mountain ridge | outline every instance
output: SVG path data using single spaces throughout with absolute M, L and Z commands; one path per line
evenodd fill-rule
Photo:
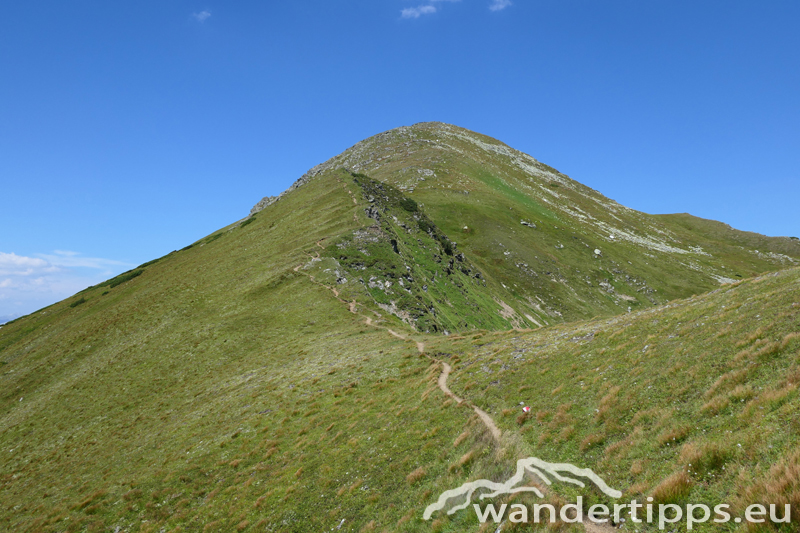
M 472 479 L 507 480 L 521 457 L 591 468 L 627 498 L 655 497 L 659 502 L 730 501 L 739 515 L 747 502 L 800 504 L 799 455 L 800 421 L 800 270 L 768 248 L 770 241 L 692 219 L 666 221 L 592 199 L 593 193 L 517 155 L 536 171 L 528 174 L 487 138 L 460 130 L 439 139 L 441 126 L 424 125 L 380 136 L 347 155 L 360 169 L 334 161 L 261 210 L 194 243 L 0 327 L 0 529 L 20 532 L 306 531 L 468 531 L 481 527 L 469 511 L 423 520 L 424 508 L 444 492 Z M 547 500 L 557 506 L 578 493 L 564 484 L 554 487 Z M 595 492 L 585 492 L 585 503 L 613 503 Z M 641 239 L 609 239 L 607 226 Z M 782 529 L 765 526 L 763 533 L 796 531 L 796 521 Z M 650 247 L 657 240 L 683 253 Z
M 677 215 L 649 215 L 627 208 L 529 156 L 491 138 L 437 121 L 396 128 L 370 137 L 308 171 L 279 196 L 265 198 L 252 209 L 250 217 L 311 181 L 343 169 L 352 174 L 366 173 L 418 202 L 451 242 L 456 243 L 500 293 L 509 292 L 501 306 L 514 316 L 515 327 L 536 327 L 553 322 L 621 312 L 638 305 L 653 305 L 768 270 L 799 263 L 800 244 L 792 240 L 710 227 L 709 222 Z M 478 220 L 471 220 L 481 202 L 493 204 Z M 497 214 L 508 209 L 518 218 L 497 223 Z M 493 226 L 491 239 L 475 239 L 475 234 Z M 585 273 L 589 257 L 602 266 Z M 496 269 L 494 263 L 509 260 L 514 263 Z M 512 235 L 519 230 L 531 230 L 524 237 Z M 438 212 L 428 210 L 425 202 L 439 207 Z M 665 264 L 653 267 L 646 258 Z M 513 246 L 501 241 L 512 238 Z M 450 165 L 447 158 L 459 158 Z M 463 217 L 452 216 L 461 210 Z

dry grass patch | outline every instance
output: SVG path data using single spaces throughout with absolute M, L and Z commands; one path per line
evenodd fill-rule
M 426 475 L 426 471 L 423 467 L 419 467 L 413 471 L 406 476 L 406 479 L 409 484 L 414 484 L 422 479 Z
M 729 406 L 730 402 L 728 398 L 722 396 L 718 396 L 713 398 L 707 402 L 701 407 L 701 411 L 705 413 L 710 415 L 714 415 L 719 413 Z
M 679 443 L 686 439 L 690 433 L 692 429 L 690 426 L 682 426 L 680 427 L 671 428 L 663 432 L 657 437 L 657 441 L 660 446 L 670 445 L 674 445 Z
M 458 461 L 458 466 L 463 468 L 465 466 L 471 463 L 475 459 L 476 455 L 475 451 L 473 449 L 460 457 Z
M 692 487 L 692 482 L 686 472 L 681 471 L 671 475 L 658 484 L 653 491 L 652 496 L 657 503 L 669 504 L 682 502 L 687 498 L 691 491 Z
M 605 420 L 612 415 L 619 401 L 619 392 L 621 391 L 621 387 L 617 386 L 613 386 L 609 391 L 600 401 L 597 413 L 595 415 L 596 420 Z
M 605 441 L 605 435 L 600 433 L 595 433 L 587 436 L 580 442 L 579 449 L 584 452 L 592 448 L 601 444 Z
M 681 450 L 680 460 L 690 474 L 696 478 L 701 478 L 721 469 L 732 456 L 731 450 L 714 443 L 706 443 L 702 444 L 690 443 L 685 443 Z
M 762 337 L 766 333 L 763 327 L 760 327 L 754 331 L 749 335 L 736 343 L 736 347 L 739 348 L 743 347 Z
M 415 513 L 415 510 L 411 510 L 399 519 L 397 523 L 397 527 L 399 527 L 408 522 L 412 519 Z
M 620 457 L 624 455 L 628 451 L 632 444 L 632 440 L 630 437 L 613 443 L 606 447 L 604 454 L 606 458 L 610 458 L 615 456 Z
M 744 369 L 729 372 L 720 376 L 710 388 L 705 392 L 704 396 L 707 400 L 711 398 L 721 391 L 727 390 L 738 384 L 743 383 L 746 379 L 750 369 L 745 367 Z
M 775 531 L 796 532 L 800 523 L 800 451 L 796 451 L 775 464 L 763 478 L 747 487 L 740 495 L 736 502 L 736 508 L 740 511 L 752 504 L 759 503 L 766 506 L 774 504 L 777 510 L 777 516 L 782 517 L 785 505 L 790 505 L 792 519 L 790 524 L 775 525 L 768 522 L 750 530 L 755 531 L 771 532 Z
M 781 344 L 781 350 L 788 349 L 789 345 L 796 341 L 800 341 L 800 332 L 793 332 L 788 334 L 782 339 Z

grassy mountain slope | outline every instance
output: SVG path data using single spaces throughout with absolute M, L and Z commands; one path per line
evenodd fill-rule
M 438 226 L 480 270 L 496 297 L 515 310 L 514 322 L 519 328 L 620 313 L 629 307 L 650 306 L 716 288 L 722 283 L 797 264 L 800 259 L 800 241 L 788 238 L 772 238 L 730 230 L 725 231 L 678 216 L 652 216 L 629 209 L 499 141 L 464 129 L 440 123 L 423 123 L 390 131 L 371 137 L 314 169 L 322 175 L 337 167 L 355 171 L 394 186 L 417 202 Z
M 554 327 L 532 333 L 504 332 L 443 340 L 430 346 L 455 368 L 451 387 L 493 415 L 522 456 L 530 455 L 588 466 L 612 486 L 623 489 L 625 501 L 655 496 L 660 503 L 728 503 L 739 517 L 748 504 L 793 504 L 794 521 L 779 531 L 796 531 L 800 520 L 800 455 L 797 448 L 800 430 L 800 268 L 730 284 L 706 294 L 629 315 Z M 528 416 L 513 408 L 521 401 L 534 407 Z M 710 523 L 702 531 L 734 530 Z M 774 531 L 766 526 L 751 531 Z
M 419 359 L 414 346 L 366 325 L 324 287 L 296 267 L 308 261 L 325 235 L 342 233 L 354 224 L 352 202 L 344 187 L 329 188 L 320 180 L 244 225 L 212 235 L 191 247 L 116 279 L 126 281 L 97 287 L 1 328 L 2 384 L 0 396 L 2 463 L 0 529 L 12 531 L 106 531 L 118 526 L 127 531 L 156 531 L 179 524 L 186 530 L 226 531 L 247 525 L 279 531 L 306 531 L 345 519 L 349 525 L 373 514 L 401 520 L 431 484 L 438 489 L 449 475 L 447 467 L 472 448 L 487 449 L 483 432 L 464 410 L 453 413 L 433 384 L 428 361 Z M 423 466 L 426 473 L 410 483 L 405 477 Z M 307 233 L 294 231 L 299 224 L 314 219 Z M 466 430 L 457 447 L 452 444 Z
M 742 233 L 710 222 L 678 215 L 655 217 L 629 210 L 495 140 L 435 122 L 376 135 L 308 173 L 283 196 L 260 203 L 255 214 L 182 249 L 0 328 L 0 531 L 318 531 L 465 531 L 478 527 L 470 512 L 423 522 L 421 511 L 443 491 L 479 477 L 501 480 L 512 475 L 516 459 L 530 455 L 590 467 L 628 494 L 648 494 L 661 485 L 677 482 L 679 497 L 732 498 L 734 503 L 760 497 L 776 484 L 797 504 L 797 433 L 790 421 L 797 415 L 798 269 L 720 287 L 719 280 L 790 267 L 798 255 L 796 242 Z M 468 405 L 456 405 L 436 387 L 440 366 L 417 354 L 416 340 L 454 368 L 450 388 L 490 413 L 505 432 L 496 443 Z M 534 416 L 517 418 L 520 400 L 535 406 Z M 679 476 L 695 456 L 705 467 Z M 714 293 L 666 303 L 710 288 Z M 784 465 L 778 474 L 769 474 L 769 465 Z M 549 325 L 534 331 L 508 330 Z

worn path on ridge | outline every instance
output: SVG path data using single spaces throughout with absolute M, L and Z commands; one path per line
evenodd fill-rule
M 447 385 L 447 381 L 452 370 L 451 366 L 446 362 L 436 359 L 425 353 L 425 344 L 421 341 L 415 341 L 418 352 L 423 355 L 431 361 L 441 365 L 442 370 L 437 380 L 438 386 L 445 395 L 455 401 L 459 405 L 465 405 L 471 407 L 489 431 L 497 444 L 501 442 L 501 432 L 489 414 L 468 401 L 461 398 L 452 392 Z M 350 312 L 364 318 L 366 325 L 383 330 L 396 337 L 405 341 L 411 340 L 409 338 L 387 327 L 374 324 L 372 318 L 357 312 L 355 300 L 348 302 L 339 297 L 338 291 L 333 287 L 324 284 L 316 280 L 311 275 L 305 274 L 314 283 L 331 291 L 340 302 L 348 306 Z M 597 524 L 590 522 L 582 522 L 582 526 L 587 533 L 610 533 L 617 530 L 613 526 L 606 524 Z M 546 494 L 550 491 L 548 487 L 541 485 L 540 487 Z M 298 272 L 303 265 L 301 264 L 293 268 L 294 272 Z M 322 247 L 320 240 L 316 245 Z M 504 524 L 499 525 L 499 532 Z

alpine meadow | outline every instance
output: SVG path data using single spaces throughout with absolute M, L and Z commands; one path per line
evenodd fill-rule
M 262 199 L 242 219 L 193 243 L 175 243 L 173 252 L 0 327 L 0 530 L 12 532 L 368 532 L 659 531 L 659 525 L 616 520 L 597 526 L 562 519 L 536 525 L 505 519 L 481 523 L 472 508 L 423 514 L 444 492 L 480 478 L 500 483 L 514 475 L 518 460 L 531 457 L 590 470 L 627 500 L 677 505 L 726 503 L 737 518 L 752 504 L 791 506 L 791 521 L 697 523 L 692 531 L 797 532 L 800 524 L 800 241 L 795 237 L 767 237 L 687 214 L 651 215 L 630 209 L 498 140 L 452 125 L 429 121 L 374 135 L 308 171 L 281 195 Z M 616 502 L 587 479 L 582 485 L 528 475 L 523 482 L 543 493 L 520 492 L 493 497 L 494 505 L 546 503 L 558 508 L 581 496 L 585 507 Z M 669 527 L 685 532 L 685 521 Z

